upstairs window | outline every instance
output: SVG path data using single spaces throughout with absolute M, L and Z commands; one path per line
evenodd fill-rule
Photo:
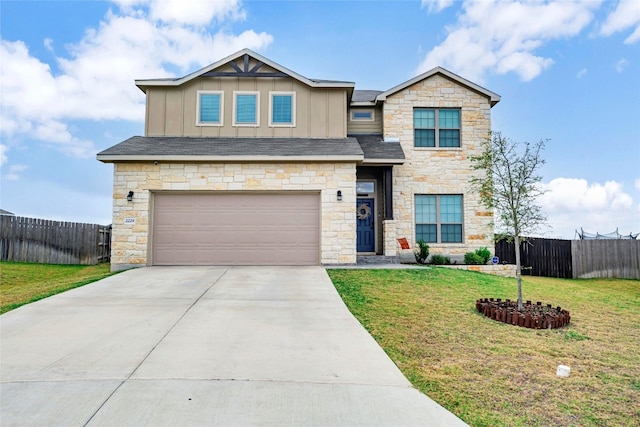
M 351 121 L 374 121 L 374 110 L 354 109 L 352 110 L 351 111 L 351 118 L 350 116 Z
M 414 147 L 441 147 L 445 148 L 454 147 L 460 147 L 460 109 L 438 109 L 416 108 L 414 111 Z
M 295 92 L 270 92 L 269 126 L 278 127 L 278 126 L 287 127 L 291 127 L 295 126 Z
M 415 215 L 416 241 L 423 240 L 428 243 L 463 243 L 463 204 L 462 195 L 415 195 Z
M 205 126 L 221 126 L 223 123 L 223 113 L 222 109 L 223 101 L 223 92 L 217 91 L 197 91 L 197 114 L 196 125 Z
M 234 92 L 234 115 L 233 126 L 259 126 L 259 92 Z

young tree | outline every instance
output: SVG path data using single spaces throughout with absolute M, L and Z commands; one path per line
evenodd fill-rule
M 537 202 L 538 197 L 545 192 L 540 184 L 542 178 L 538 173 L 544 163 L 541 154 L 547 141 L 542 140 L 534 144 L 528 142 L 518 143 L 504 136 L 499 132 L 494 132 L 483 144 L 483 150 L 480 155 L 471 157 L 473 169 L 485 172 L 471 180 L 474 189 L 479 192 L 482 203 L 489 209 L 494 209 L 496 233 L 515 243 L 517 288 L 518 294 L 518 308 L 522 309 L 522 288 L 520 250 L 520 244 L 523 235 L 533 232 L 546 222 L 546 218 Z

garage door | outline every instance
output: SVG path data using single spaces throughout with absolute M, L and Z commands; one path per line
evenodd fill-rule
M 248 194 L 156 193 L 154 200 L 152 251 L 152 261 L 154 265 L 319 265 L 319 249 L 320 193 L 270 193 Z

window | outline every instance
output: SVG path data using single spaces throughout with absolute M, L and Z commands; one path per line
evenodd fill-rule
M 374 110 L 355 109 L 351 111 L 351 121 L 374 121 Z
M 356 186 L 356 192 L 358 196 L 363 195 L 374 195 L 375 189 L 375 183 L 372 181 L 357 181 Z
M 295 92 L 270 92 L 269 117 L 269 126 L 276 127 L 280 126 L 285 127 L 291 127 L 295 126 Z
M 436 109 L 416 108 L 414 111 L 414 147 L 460 147 L 460 109 Z
M 223 123 L 223 112 L 222 108 L 223 102 L 223 92 L 217 91 L 197 91 L 197 114 L 196 125 L 201 126 L 221 126 Z
M 428 243 L 463 243 L 463 206 L 462 195 L 415 195 L 415 209 L 416 241 L 423 240 Z
M 259 126 L 259 92 L 234 92 L 234 109 L 233 126 Z

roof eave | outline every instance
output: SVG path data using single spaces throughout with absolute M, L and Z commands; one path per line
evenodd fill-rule
M 364 164 L 368 164 L 381 166 L 388 165 L 401 165 L 405 163 L 406 159 L 369 159 L 365 158 L 362 162 Z
M 170 163 L 193 162 L 210 162 L 214 163 L 225 162 L 320 162 L 324 163 L 331 162 L 363 162 L 364 155 L 306 155 L 302 156 L 296 155 L 233 155 L 226 156 L 206 155 L 120 155 L 98 154 L 96 159 L 104 163 L 137 162 L 163 162 Z
M 377 103 L 374 99 L 374 101 L 364 101 L 350 102 L 350 106 L 355 107 L 374 107 L 378 104 Z

